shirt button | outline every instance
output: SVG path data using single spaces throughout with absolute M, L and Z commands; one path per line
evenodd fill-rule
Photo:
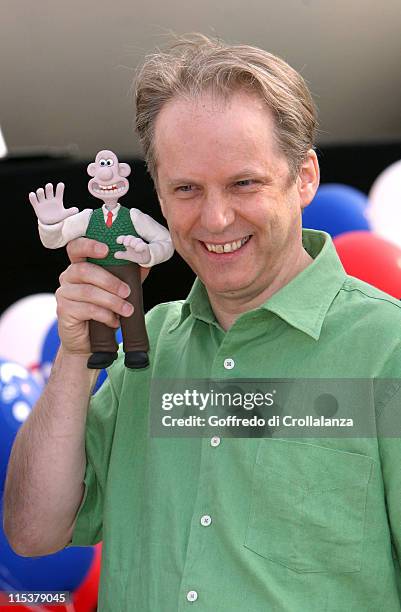
M 233 369 L 235 364 L 234 360 L 230 358 L 228 358 L 224 360 L 224 368 L 230 370 L 228 369 Z
M 219 446 L 220 442 L 221 442 L 221 438 L 217 436 L 213 436 L 210 441 L 211 446 L 215 447 Z
M 212 520 L 210 516 L 211 515 L 203 515 L 200 520 L 202 526 L 208 526 L 211 524 Z
M 197 600 L 198 596 L 197 592 L 193 590 L 190 591 L 189 590 L 186 596 L 186 597 L 189 602 L 193 602 Z

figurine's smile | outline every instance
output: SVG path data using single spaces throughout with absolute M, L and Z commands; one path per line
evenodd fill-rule
M 126 185 L 124 182 L 116 183 L 109 185 L 104 185 L 93 182 L 92 184 L 92 188 L 94 192 L 103 194 L 108 193 L 106 194 L 115 193 L 121 193 L 122 191 L 126 191 Z

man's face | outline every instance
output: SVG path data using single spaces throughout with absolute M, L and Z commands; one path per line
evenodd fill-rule
M 226 102 L 205 94 L 195 101 L 174 99 L 161 110 L 155 125 L 155 141 L 159 199 L 177 251 L 205 284 L 209 294 L 251 299 L 261 294 L 301 248 L 301 210 L 307 203 L 300 178 L 290 182 L 288 163 L 275 142 L 273 118 L 258 96 L 238 91 Z

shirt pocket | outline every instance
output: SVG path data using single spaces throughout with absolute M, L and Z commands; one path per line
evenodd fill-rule
M 367 491 L 373 463 L 371 457 L 306 443 L 275 439 L 261 441 L 256 460 L 253 478 L 249 517 L 244 544 L 247 548 L 272 561 L 298 572 L 355 572 L 361 569 Z

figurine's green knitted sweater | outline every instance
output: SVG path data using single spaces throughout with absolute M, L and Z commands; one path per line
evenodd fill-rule
M 95 209 L 91 215 L 85 236 L 107 244 L 109 248 L 108 254 L 104 259 L 90 258 L 86 261 L 105 266 L 110 265 L 124 265 L 131 262 L 124 259 L 118 259 L 114 258 L 114 253 L 118 251 L 126 251 L 124 246 L 116 242 L 117 237 L 121 235 L 131 235 L 136 237 L 140 237 L 136 231 L 130 217 L 130 210 L 121 205 L 117 215 L 111 227 L 107 227 L 104 218 L 103 208 Z

